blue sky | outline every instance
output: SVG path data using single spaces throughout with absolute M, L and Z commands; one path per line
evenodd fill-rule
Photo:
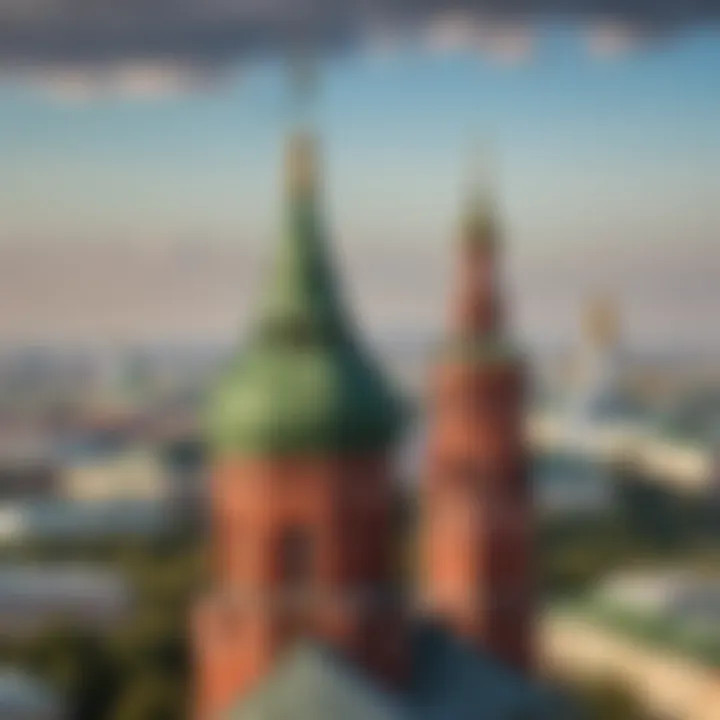
M 516 67 L 506 67 L 466 53 L 434 55 L 408 53 L 397 57 L 354 56 L 325 65 L 322 94 L 316 115 L 327 146 L 332 206 L 349 234 L 375 239 L 390 233 L 402 241 L 420 238 L 426 241 L 448 221 L 469 166 L 466 156 L 478 135 L 488 139 L 501 171 L 498 181 L 513 221 L 524 231 L 530 223 L 540 243 L 583 223 L 593 235 L 624 236 L 624 218 L 643 235 L 682 226 L 692 210 L 707 212 L 709 186 L 720 181 L 720 97 L 716 89 L 720 63 L 720 41 L 710 33 L 697 33 L 640 49 L 624 57 L 600 59 L 589 56 L 572 32 L 546 32 L 533 57 Z M 85 103 L 60 102 L 30 87 L 7 85 L 0 90 L 3 130 L 0 137 L 3 237 L 30 234 L 53 240 L 87 235 L 102 241 L 129 234 L 143 237 L 199 235 L 229 240 L 267 228 L 276 207 L 278 144 L 290 116 L 282 68 L 270 63 L 242 68 L 226 83 L 199 93 L 142 100 L 108 99 Z M 718 228 L 718 217 L 712 212 L 708 227 Z
M 642 250 L 672 259 L 680 254 L 711 252 L 720 234 L 720 92 L 720 36 L 710 31 L 693 31 L 610 57 L 592 57 L 575 29 L 554 27 L 541 30 L 535 51 L 513 67 L 467 52 L 350 55 L 322 64 L 322 89 L 315 113 L 326 151 L 328 210 L 338 240 L 361 249 L 387 246 L 423 250 L 443 246 L 454 230 L 463 190 L 473 162 L 469 156 L 479 136 L 491 149 L 494 182 L 512 244 L 519 254 L 582 257 L 584 252 Z M 34 245 L 200 243 L 262 247 L 278 225 L 280 143 L 291 117 L 283 65 L 265 62 L 238 67 L 225 81 L 194 92 L 133 99 L 120 95 L 77 102 L 11 79 L 0 86 L 0 246 L 30 242 Z

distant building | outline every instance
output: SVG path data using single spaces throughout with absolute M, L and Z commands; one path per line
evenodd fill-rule
M 22 634 L 34 631 L 49 623 L 59 621 L 95 629 L 103 629 L 113 626 L 130 610 L 132 598 L 127 582 L 118 574 L 101 568 L 78 564 L 12 565 L 0 565 L 0 630 L 6 634 Z
M 554 518 L 566 516 L 578 516 L 599 515 L 611 511 L 615 506 L 617 498 L 616 488 L 609 468 L 581 451 L 568 449 L 559 449 L 539 454 L 535 457 L 531 471 L 534 485 L 535 501 L 540 518 Z
M 710 492 L 714 475 L 718 471 L 716 447 L 720 438 L 720 398 L 712 405 L 713 392 L 687 398 L 669 410 L 663 411 L 644 407 L 623 388 L 622 377 L 623 365 L 618 343 L 616 311 L 607 302 L 591 306 L 579 358 L 567 384 L 548 396 L 530 417 L 529 430 L 533 445 L 539 452 L 569 449 L 579 451 L 601 462 L 622 463 L 652 481 L 681 493 L 701 494 Z
M 572 675 L 621 677 L 632 683 L 639 697 L 647 706 L 653 716 L 675 718 L 682 720 L 715 720 L 720 704 L 720 574 L 683 568 L 643 568 L 637 567 L 616 573 L 602 581 L 587 596 L 554 608 L 546 614 L 545 645 L 547 660 Z
M 85 452 L 66 459 L 60 471 L 59 489 L 62 496 L 70 500 L 83 502 L 121 500 L 157 502 L 168 498 L 172 492 L 172 484 L 171 479 L 157 452 L 141 447 L 105 452 L 98 450 Z
M 528 470 L 529 480 L 532 484 L 535 514 L 540 520 L 557 518 L 573 514 L 594 515 L 606 513 L 614 508 L 617 496 L 612 470 L 607 464 L 600 461 L 592 453 L 588 453 L 569 444 L 564 446 L 559 444 L 551 448 L 531 453 Z M 401 479 L 411 488 L 422 475 L 424 458 L 423 453 L 427 438 L 427 429 L 421 426 L 415 428 L 401 458 Z
M 663 413 L 656 421 L 653 429 L 636 449 L 638 466 L 646 470 L 647 474 L 664 472 L 667 477 L 690 492 L 701 494 L 713 493 L 714 481 L 720 474 L 720 392 L 716 386 L 699 389 L 686 395 Z
M 572 368 L 571 381 L 570 412 L 574 413 L 579 421 L 616 415 L 625 411 L 626 401 L 620 389 L 620 381 L 622 370 L 622 358 L 620 346 L 620 333 L 618 313 L 614 304 L 609 298 L 600 297 L 592 300 L 587 310 L 584 325 L 583 341 Z
M 183 518 L 172 504 L 162 501 L 95 501 L 83 502 L 59 499 L 8 503 L 0 504 L 0 546 L 31 542 L 82 542 L 105 539 L 120 539 L 129 537 L 146 538 L 163 535 L 177 529 Z
M 206 504 L 204 456 L 202 445 L 192 436 L 157 435 L 158 429 L 154 427 L 143 443 L 121 444 L 93 441 L 77 442 L 65 448 L 59 459 L 57 490 L 59 496 L 68 501 L 83 503 L 146 503 L 166 506 L 184 516 L 196 516 L 204 513 Z
M 13 668 L 0 668 L 0 719 L 5 720 L 71 720 L 64 714 L 61 699 L 53 691 L 40 681 Z
M 38 459 L 39 460 L 4 462 L 0 463 L 0 501 L 33 498 L 53 497 L 57 492 L 58 476 L 56 469 L 51 463 Z
M 613 575 L 603 581 L 593 594 L 593 600 L 597 605 L 633 614 L 662 617 L 666 623 L 684 624 L 686 629 L 695 624 L 699 639 L 702 635 L 709 641 L 714 633 L 720 649 L 720 571 L 716 573 L 703 572 L 684 567 L 665 568 L 634 568 Z
M 0 501 L 17 499 L 50 497 L 56 493 L 58 478 L 51 451 L 51 443 L 44 433 L 34 428 L 23 429 L 17 426 L 13 428 L 0 427 Z

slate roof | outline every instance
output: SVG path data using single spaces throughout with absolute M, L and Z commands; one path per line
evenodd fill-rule
M 306 640 L 294 648 L 280 661 L 273 672 L 253 691 L 247 696 L 240 699 L 221 720 L 322 720 L 326 718 L 341 718 L 345 720 L 405 720 L 410 718 L 403 704 L 382 690 L 325 646 Z
M 17 717 L 37 717 L 56 712 L 59 707 L 60 700 L 46 685 L 35 678 L 25 674 L 15 668 L 5 667 L 0 670 L 0 713 L 3 713 L 2 717 L 6 717 L 5 713 L 12 714 L 17 713 Z
M 413 675 L 407 702 L 412 711 L 410 716 L 419 720 L 559 720 L 564 717 L 559 702 L 545 690 L 473 648 L 440 628 L 430 626 L 419 628 L 415 634 L 413 652 Z
M 564 720 L 573 718 L 560 698 L 479 653 L 439 628 L 425 627 L 418 629 L 413 639 L 412 671 L 406 692 L 395 694 L 386 692 L 360 671 L 336 655 L 331 649 L 312 641 L 303 641 L 280 660 L 274 671 L 251 693 L 241 698 L 219 720 L 432 720 Z

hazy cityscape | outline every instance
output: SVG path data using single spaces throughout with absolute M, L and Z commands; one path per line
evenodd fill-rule
M 175 0 L 147 3 L 0 0 L 0 635 L 0 720 L 720 720 L 720 203 L 717 6 L 709 2 L 674 8 L 662 3 L 519 3 L 473 2 Z
M 209 385 L 227 358 L 228 347 L 175 346 L 75 351 L 29 348 L 4 351 L 0 364 L 0 394 L 3 402 L 0 537 L 4 559 L 0 571 L 0 622 L 5 628 L 4 645 L 52 631 L 59 621 L 78 632 L 100 633 L 139 622 L 135 613 L 145 609 L 123 568 L 125 544 L 156 546 L 165 538 L 194 537 L 202 527 L 208 483 L 202 449 L 201 416 Z M 717 439 L 720 389 L 716 363 L 694 356 L 624 353 L 621 329 L 610 347 L 594 346 L 584 316 L 591 312 L 592 297 L 577 318 L 576 342 L 563 353 L 548 353 L 536 363 L 535 396 L 528 429 L 535 448 L 536 512 L 557 532 L 566 525 L 567 540 L 556 539 L 549 562 L 550 585 L 596 587 L 597 619 L 585 626 L 570 612 L 547 621 L 548 651 L 563 669 L 589 660 L 572 655 L 577 633 L 587 633 L 587 648 L 613 640 L 618 630 L 603 639 L 613 606 L 648 618 L 661 597 L 675 608 L 672 615 L 697 622 L 705 611 L 713 634 L 719 625 L 720 579 L 713 570 L 720 548 L 716 525 L 720 516 L 720 476 Z M 663 643 L 663 652 L 688 668 L 678 672 L 679 700 L 665 700 L 650 677 L 669 670 L 644 668 L 656 651 L 644 651 L 638 636 L 624 626 L 616 648 L 595 649 L 602 678 L 629 681 L 623 653 L 637 653 L 637 678 L 628 685 L 652 707 L 681 706 L 715 687 L 712 670 L 720 653 L 720 636 L 704 634 L 698 650 L 684 639 Z M 377 351 L 410 396 L 422 397 L 432 342 L 425 338 L 376 345 Z M 401 451 L 401 471 L 413 485 L 422 469 L 424 428 L 416 422 Z M 628 548 L 610 548 L 619 542 L 617 522 L 634 517 Z M 150 694 L 147 707 L 181 708 L 182 700 L 171 702 Z M 41 671 L 55 684 L 57 667 L 40 663 Z M 52 713 L 67 706 L 59 693 L 50 704 Z M 157 717 L 153 709 L 116 717 Z M 84 684 L 69 679 L 71 692 Z M 4 648 L 9 661 L 19 651 Z M 638 563 L 644 564 L 641 572 L 627 572 Z M 597 717 L 642 717 L 605 714 Z

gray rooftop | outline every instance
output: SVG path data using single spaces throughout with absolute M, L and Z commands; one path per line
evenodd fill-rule
M 24 717 L 39 717 L 47 713 L 55 713 L 59 708 L 59 699 L 44 683 L 14 668 L 4 667 L 0 671 L 0 716 L 5 718 L 5 713 L 22 713 Z
M 392 694 L 382 689 L 360 671 L 339 657 L 331 649 L 312 641 L 303 641 L 285 655 L 270 675 L 250 694 L 240 698 L 220 720 L 321 720 L 326 719 L 361 720 L 559 720 L 572 717 L 559 699 L 547 691 L 477 652 L 440 629 L 427 627 L 417 631 L 413 640 L 413 663 L 410 681 L 404 693 Z

